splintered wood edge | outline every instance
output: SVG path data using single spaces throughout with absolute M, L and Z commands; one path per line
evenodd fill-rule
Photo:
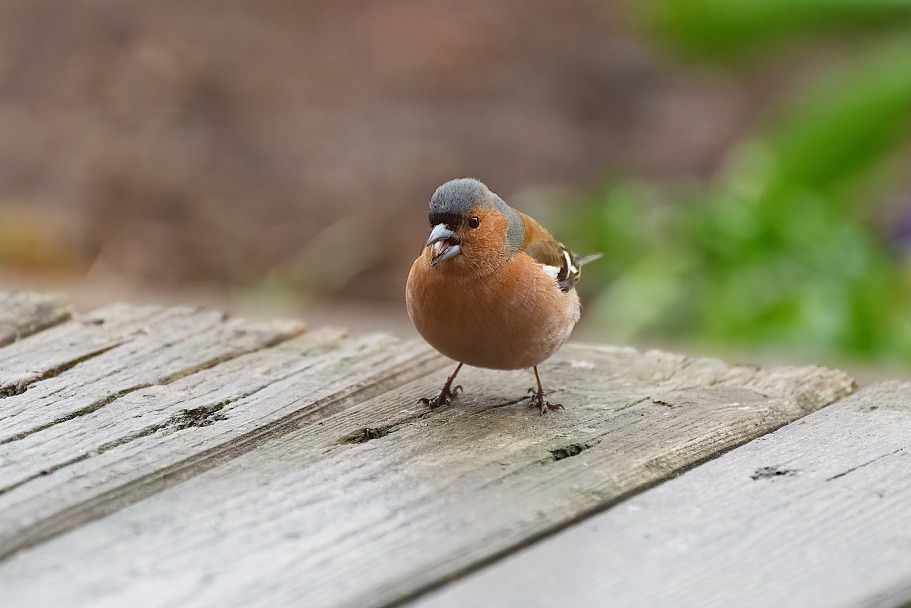
M 65 296 L 58 294 L 46 294 L 31 292 L 16 292 L 0 291 L 0 347 L 7 345 L 20 339 L 69 320 L 73 315 L 73 310 L 69 301 Z

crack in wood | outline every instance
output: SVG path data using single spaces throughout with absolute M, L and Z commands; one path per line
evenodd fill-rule
M 756 481 L 766 479 L 773 479 L 777 477 L 792 476 L 798 475 L 799 471 L 795 469 L 789 469 L 777 466 L 768 466 L 757 469 L 750 477 L 752 480 Z
M 13 384 L 0 387 L 0 399 L 20 395 L 26 392 L 29 387 L 39 382 L 53 378 L 83 363 L 102 355 L 124 343 L 120 342 L 102 348 L 66 362 L 31 378 L 25 378 L 20 380 Z
M 10 436 L 4 439 L 0 440 L 0 445 L 6 444 L 21 440 L 31 435 L 45 430 L 61 423 L 90 414 L 126 395 L 139 390 L 152 386 L 148 384 L 140 384 L 118 391 L 103 398 L 65 416 L 53 420 L 47 423 Z
M 629 401 L 617 407 L 615 411 L 619 412 L 625 410 L 630 409 L 645 402 L 651 401 L 651 397 L 645 396 L 646 397 L 639 398 L 634 401 Z
M 397 430 L 400 425 L 390 425 L 379 427 L 366 427 L 343 437 L 339 439 L 339 443 L 344 444 L 362 444 L 375 439 L 383 437 Z
M 389 424 L 363 427 L 339 438 L 337 443 L 342 444 L 362 444 L 372 440 L 381 438 L 399 430 L 408 425 L 419 420 L 424 419 L 433 414 L 433 410 L 428 409 L 403 418 Z
M 100 445 L 99 447 L 49 467 L 35 474 L 0 489 L 0 495 L 10 492 L 29 482 L 90 458 L 98 456 L 114 448 L 167 429 L 182 430 L 187 428 L 208 426 L 216 422 L 229 419 L 226 415 L 217 413 L 226 406 L 234 402 L 252 395 L 266 387 L 261 387 L 256 390 L 215 404 L 181 411 L 162 423 L 149 426 L 126 437 Z M 135 389 L 149 388 L 146 386 Z
M 187 428 L 207 426 L 217 421 L 226 420 L 227 416 L 216 414 L 227 405 L 254 395 L 271 385 L 266 384 L 210 406 L 205 406 L 182 411 L 162 423 L 151 425 L 128 436 L 103 444 L 99 447 L 49 467 L 35 474 L 0 489 L 0 496 L 29 482 L 90 458 L 98 456 L 114 448 L 169 428 L 180 430 Z M 142 385 L 126 391 L 119 395 L 110 396 L 104 400 L 104 404 L 91 410 L 96 411 L 102 407 L 129 393 L 149 387 L 151 385 Z M 38 432 L 52 426 L 90 413 L 82 411 L 58 420 L 33 431 Z M 309 365 L 299 370 L 280 376 L 273 383 L 282 381 L 303 370 L 309 369 Z M 328 344 L 313 349 L 312 353 L 323 353 L 329 351 Z M 27 434 L 0 441 L 0 445 L 24 438 Z
M 581 454 L 585 450 L 590 449 L 595 444 L 584 442 L 586 443 L 579 442 L 581 443 L 574 443 L 564 447 L 550 450 L 554 461 L 558 461 Z
M 889 453 L 881 455 L 877 457 L 848 469 L 842 472 L 828 478 L 824 481 L 830 482 L 843 477 L 857 470 L 870 465 L 884 458 L 895 455 L 903 451 L 903 448 L 899 448 Z
M 163 426 L 163 428 L 172 428 L 176 430 L 180 430 L 193 427 L 204 427 L 215 423 L 215 422 L 227 420 L 228 416 L 218 413 L 229 401 L 225 401 L 210 407 L 202 407 L 182 410 L 180 414 L 174 416 L 167 422 Z
M 244 355 L 261 351 L 278 345 L 289 340 L 299 336 L 306 330 L 302 326 L 299 331 L 275 335 L 272 339 L 265 341 L 253 348 L 217 356 L 193 366 L 175 372 L 160 379 L 156 384 L 161 385 L 167 385 L 181 379 L 211 368 Z M 188 335 L 186 339 L 191 338 Z
M 31 435 L 45 430 L 63 422 L 90 414 L 126 395 L 136 391 L 153 386 L 165 386 L 181 379 L 211 368 L 241 356 L 261 351 L 275 346 L 300 335 L 304 330 L 277 335 L 273 338 L 254 347 L 214 357 L 199 364 L 164 377 L 155 383 L 143 383 L 122 389 L 67 415 L 0 440 L 0 445 L 20 440 Z M 29 382 L 29 385 L 57 376 L 83 362 L 101 355 L 125 343 L 118 343 L 104 348 L 49 371 Z

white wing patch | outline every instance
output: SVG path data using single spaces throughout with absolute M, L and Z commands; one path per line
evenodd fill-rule
M 557 266 L 544 264 L 540 264 L 541 269 L 547 276 L 556 281 L 562 291 L 567 292 L 573 288 L 580 275 L 581 268 L 582 264 L 601 256 L 599 255 L 586 257 L 582 263 L 561 243 L 558 243 L 561 249 L 563 259 L 561 266 Z
M 575 261 L 572 255 L 564 245 L 560 243 L 565 262 L 565 266 L 567 270 L 567 275 L 579 275 L 580 273 L 579 268 L 575 265 Z
M 558 280 L 557 279 L 561 270 L 561 268 L 559 267 L 548 265 L 543 265 L 542 263 L 541 267 L 545 273 L 554 280 Z

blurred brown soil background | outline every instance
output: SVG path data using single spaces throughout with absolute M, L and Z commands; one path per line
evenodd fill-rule
M 197 289 L 230 303 L 247 295 L 279 293 L 302 302 L 365 302 L 365 309 L 400 309 L 405 276 L 426 232 L 426 202 L 436 186 L 451 177 L 478 176 L 513 204 L 547 218 L 571 209 L 570 202 L 541 204 L 541 192 L 584 192 L 609 175 L 636 174 L 661 180 L 710 175 L 726 148 L 756 122 L 773 88 L 769 73 L 735 81 L 723 73 L 674 64 L 637 30 L 618 1 L 418 0 L 307 2 L 284 0 L 237 2 L 105 0 L 5 0 L 0 11 L 0 279 L 14 285 L 56 285 L 104 299 L 102 292 L 156 294 L 152 300 Z

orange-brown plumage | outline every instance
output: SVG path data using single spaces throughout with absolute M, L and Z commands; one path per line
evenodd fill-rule
M 524 251 L 540 263 L 559 267 L 562 262 L 562 247 L 551 235 L 548 231 L 532 218 L 520 212 L 520 215 L 525 231 L 525 237 L 520 249 Z
M 438 351 L 462 364 L 497 369 L 517 369 L 535 367 L 554 354 L 568 338 L 580 314 L 579 298 L 573 286 L 578 275 L 578 268 L 572 255 L 532 218 L 513 210 L 477 180 L 462 179 L 448 182 L 439 188 L 431 200 L 431 238 L 411 268 L 406 287 L 406 301 L 408 313 L 418 332 Z M 450 387 L 454 373 L 437 398 L 425 400 L 432 406 L 447 402 L 455 393 Z M 547 402 L 539 382 L 533 401 L 543 412 L 558 407 Z

